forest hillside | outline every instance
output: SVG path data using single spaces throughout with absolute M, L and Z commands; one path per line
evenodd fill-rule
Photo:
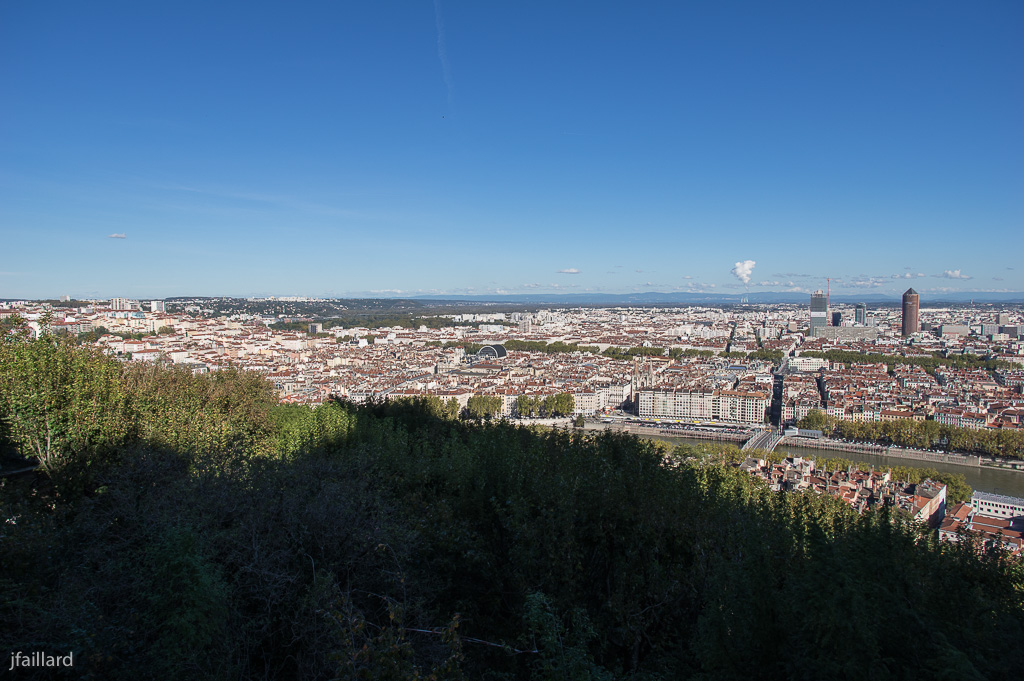
M 1020 562 L 964 544 L 943 544 L 897 511 L 885 509 L 860 516 L 834 497 L 780 493 L 698 449 L 676 448 L 617 434 L 534 430 L 501 422 L 461 421 L 432 399 L 358 406 L 336 402 L 313 408 L 278 405 L 269 385 L 259 375 L 229 371 L 200 376 L 172 366 L 125 364 L 63 340 L 0 341 L 0 449 L 5 471 L 38 464 L 37 470 L 0 477 L 0 650 L 75 655 L 67 678 L 108 679 L 846 679 L 1019 679 L 1024 635 L 1024 570 Z M 21 668 L 11 678 L 54 678 L 54 670 Z

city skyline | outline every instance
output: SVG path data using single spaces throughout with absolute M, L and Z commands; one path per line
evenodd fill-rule
M 150 7 L 109 3 L 6 7 L 0 25 L 0 75 L 8 92 L 0 170 L 0 298 L 306 295 L 320 297 L 645 293 L 800 294 L 830 286 L 833 297 L 898 296 L 911 285 L 926 301 L 969 292 L 1024 292 L 1024 265 L 1018 266 L 1022 224 L 1024 51 L 1016 34 L 1024 15 L 1020 4 L 896 6 L 875 1 L 845 8 L 802 2 L 684 7 L 666 3 L 639 10 L 611 3 L 589 3 L 584 11 L 535 3 L 470 8 L 440 1 L 347 6 L 319 3 L 287 14 L 236 3 Z

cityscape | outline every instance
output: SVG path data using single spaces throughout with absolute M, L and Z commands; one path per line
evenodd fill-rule
M 558 681 L 945 679 L 1017 681 L 1024 666 L 1024 125 L 1024 2 L 714 2 L 457 3 L 446 0 L 122 3 L 6 2 L 0 10 L 3 142 L 0 146 L 0 654 L 11 679 Z
M 180 366 L 198 374 L 235 368 L 265 375 L 281 403 L 316 406 L 335 399 L 357 403 L 435 398 L 463 416 L 491 418 L 734 443 L 766 453 L 791 446 L 823 448 L 822 458 L 840 453 L 853 459 L 870 453 L 924 466 L 934 463 L 1024 471 L 1024 318 L 1020 306 L 921 306 L 918 291 L 908 287 L 899 308 L 831 303 L 827 291 L 813 291 L 806 306 L 551 308 L 505 312 L 449 312 L 429 308 L 403 326 L 352 326 L 331 318 L 260 314 L 254 311 L 277 302 L 313 306 L 329 302 L 305 298 L 221 302 L 234 312 L 217 315 L 210 300 L 141 301 L 122 298 L 61 304 L 8 301 L 0 306 L 0 320 L 17 320 L 26 335 L 55 334 L 82 340 L 123 361 Z M 814 463 L 798 457 L 770 468 L 766 459 L 748 459 L 743 466 L 778 488 L 836 494 L 862 510 L 887 498 L 880 485 L 898 482 L 868 470 L 833 482 L 813 477 Z M 960 501 L 956 523 L 970 527 L 986 518 L 999 518 L 1007 547 L 1019 555 L 1024 524 L 1024 500 L 998 491 L 977 489 L 974 498 L 999 498 L 1010 505 L 996 515 L 976 514 Z M 929 482 L 941 488 L 940 503 L 915 502 L 915 486 L 890 492 L 897 499 L 907 496 L 912 515 L 936 528 L 945 522 L 945 485 Z M 931 424 L 937 428 L 909 443 L 877 430 L 865 435 L 853 424 Z M 833 433 L 796 426 L 815 413 L 831 420 Z M 946 425 L 954 436 L 936 430 Z
M 0 319 L 19 318 L 30 336 L 48 333 L 87 337 L 107 353 L 134 362 L 168 362 L 201 373 L 230 367 L 258 371 L 269 378 L 282 401 L 317 405 L 335 396 L 357 402 L 422 394 L 456 399 L 463 410 L 473 395 L 500 396 L 502 405 L 491 416 L 514 416 L 519 396 L 540 397 L 567 391 L 574 399 L 573 415 L 591 416 L 625 408 L 645 417 L 716 421 L 738 425 L 792 424 L 815 409 L 842 420 L 927 419 L 964 428 L 1016 430 L 1024 413 L 1019 387 L 1024 383 L 1024 317 L 1018 307 L 920 307 L 920 296 L 912 287 L 904 294 L 902 308 L 869 307 L 863 303 L 832 305 L 822 290 L 811 294 L 808 306 L 709 308 L 557 308 L 515 312 L 429 313 L 406 326 L 375 327 L 337 324 L 335 319 L 239 313 L 219 317 L 197 303 L 128 300 L 76 301 L 76 307 L 18 301 L 0 302 Z M 996 365 L 958 369 L 955 362 L 927 371 L 913 359 L 964 357 Z M 831 362 L 821 353 L 846 352 L 892 362 Z M 499 347 L 500 355 L 480 348 Z

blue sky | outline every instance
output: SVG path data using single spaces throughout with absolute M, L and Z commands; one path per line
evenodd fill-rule
M 924 294 L 946 290 L 1024 291 L 1024 7 L 1020 2 L 571 2 L 96 2 L 6 2 L 0 14 L 0 297 L 234 295 L 411 295 L 423 293 L 706 291 L 712 292 L 813 290 L 832 277 L 833 292 L 897 293 L 912 285 Z

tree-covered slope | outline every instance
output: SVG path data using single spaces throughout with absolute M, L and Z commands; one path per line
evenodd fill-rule
M 0 649 L 75 654 L 72 678 L 374 679 L 441 678 L 505 679 L 1016 678 L 1024 623 L 1024 577 L 1020 563 L 963 546 L 941 545 L 904 517 L 888 511 L 859 516 L 834 498 L 774 493 L 739 471 L 632 437 L 459 422 L 428 400 L 385 405 L 278 407 L 260 377 L 239 373 L 196 376 L 170 368 L 126 366 L 81 348 L 45 341 L 0 344 L 0 414 L 6 446 L 46 464 L 39 473 L 4 478 L 0 490 Z

